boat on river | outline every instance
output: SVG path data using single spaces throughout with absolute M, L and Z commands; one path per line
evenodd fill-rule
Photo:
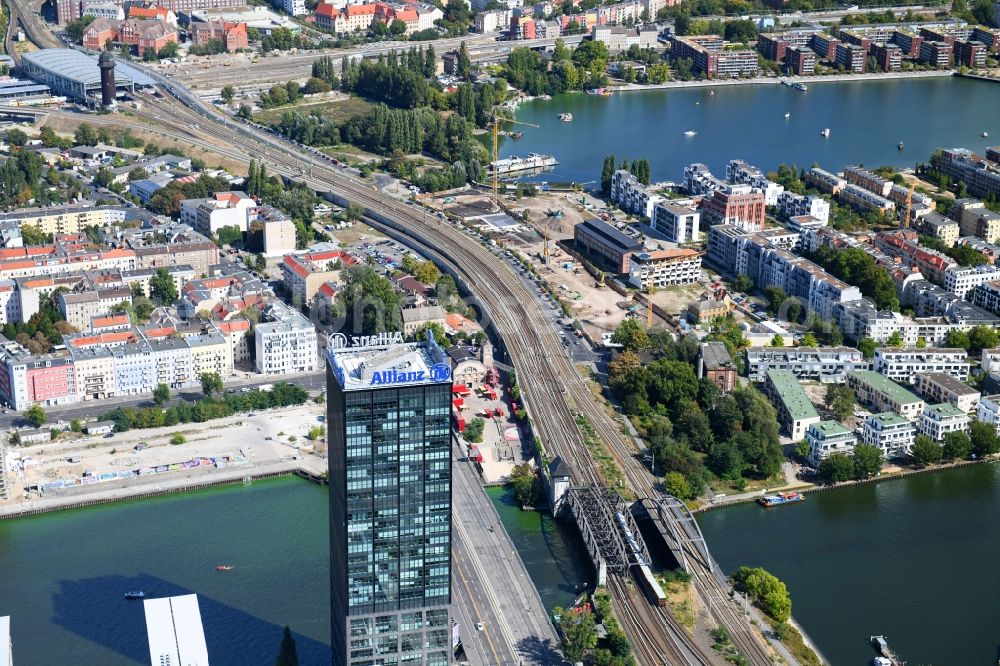
M 828 128 L 824 128 L 820 133 L 821 136 L 828 138 L 830 135 L 830 129 Z
M 878 666 L 905 666 L 905 662 L 903 662 L 889 646 L 885 637 L 880 635 L 870 637 L 870 642 L 873 648 L 878 652 L 878 656 L 874 659 L 872 663 Z
M 686 136 L 691 137 L 697 135 L 697 132 L 693 130 L 689 130 L 684 132 L 684 136 Z
M 215 567 L 216 571 L 223 572 L 230 571 L 233 569 L 232 565 L 225 564 L 223 565 L 219 565 Z
M 570 113 L 559 113 L 558 118 L 563 122 L 571 122 L 573 119 L 573 115 Z
M 793 86 L 796 90 L 803 91 L 803 92 L 807 91 L 807 87 L 804 83 L 800 82 L 797 82 L 793 84 Z
M 757 502 L 762 506 L 768 507 L 804 501 L 806 496 L 798 492 L 782 492 L 772 495 L 768 495 L 758 498 Z
M 130 600 L 137 600 L 144 599 L 146 595 L 144 591 L 140 590 L 133 591 L 127 591 L 124 595 L 125 599 Z

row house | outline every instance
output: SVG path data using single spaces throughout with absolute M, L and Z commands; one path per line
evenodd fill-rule
M 839 194 L 848 184 L 846 180 L 830 172 L 824 170 L 818 167 L 813 167 L 802 176 L 805 183 L 814 187 L 822 192 L 835 196 Z

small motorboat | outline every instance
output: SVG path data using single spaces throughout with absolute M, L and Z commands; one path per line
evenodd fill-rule
M 985 138 L 989 136 L 988 133 L 989 132 L 984 131 L 981 133 L 981 137 Z
M 715 95 L 715 91 L 714 90 L 710 90 L 708 93 L 709 96 L 713 96 Z
M 784 118 L 790 118 L 790 114 L 791 113 L 787 112 L 784 114 Z
M 807 91 L 807 87 L 804 83 L 800 82 L 797 82 L 792 85 L 795 89 L 803 92 Z
M 225 572 L 225 571 L 229 571 L 233 569 L 232 565 L 225 564 L 223 565 L 219 565 L 215 567 L 216 571 Z
M 820 133 L 821 136 L 825 137 L 829 137 L 830 135 L 830 129 L 828 128 L 824 128 Z
M 684 132 L 684 136 L 686 136 L 691 137 L 697 135 L 697 132 L 693 130 L 689 130 Z
M 562 113 L 558 115 L 559 119 L 563 122 L 571 122 L 573 119 L 573 115 L 570 113 Z
M 897 149 L 899 150 L 903 150 L 904 148 L 904 144 L 901 140 L 897 145 Z
M 125 599 L 130 600 L 135 600 L 144 599 L 146 595 L 144 591 L 138 590 L 136 591 L 127 591 L 124 595 Z

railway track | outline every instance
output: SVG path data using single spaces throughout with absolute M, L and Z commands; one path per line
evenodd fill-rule
M 204 115 L 171 98 L 142 97 L 145 108 L 135 116 L 172 128 L 171 135 L 186 133 L 191 142 L 216 151 L 223 142 L 232 156 L 266 161 L 274 172 L 304 180 L 311 185 L 338 191 L 375 214 L 406 222 L 400 229 L 421 252 L 454 269 L 478 297 L 517 367 L 534 369 L 519 376 L 537 432 L 548 449 L 568 460 L 576 472 L 578 483 L 603 484 L 574 419 L 574 412 L 585 414 L 621 466 L 628 482 L 641 495 L 655 497 L 652 476 L 635 460 L 635 450 L 623 439 L 617 422 L 596 402 L 564 351 L 561 342 L 533 294 L 503 261 L 456 229 L 409 204 L 387 200 L 313 154 L 288 154 L 289 147 L 269 137 L 241 133 L 238 127 L 207 122 Z M 651 663 L 709 664 L 713 661 L 704 656 L 671 614 L 642 600 L 637 604 L 620 579 L 612 583 L 623 625 L 633 642 Z M 749 639 L 739 648 L 757 664 L 772 663 L 766 649 L 747 634 Z M 731 611 L 722 619 L 737 643 L 742 618 L 733 622 L 734 611 L 721 601 L 717 607 Z M 711 575 L 698 577 L 702 587 L 719 594 L 718 583 Z M 648 631 L 652 627 L 660 627 L 662 635 Z M 496 289 L 497 284 L 509 285 L 507 289 Z M 433 237 L 433 246 L 425 240 Z

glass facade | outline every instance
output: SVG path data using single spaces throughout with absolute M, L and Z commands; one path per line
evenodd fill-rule
M 331 565 L 334 663 L 355 666 L 386 666 L 448 664 L 451 650 L 449 620 L 451 527 L 450 382 L 343 391 L 335 375 L 328 372 L 328 422 L 330 431 Z

